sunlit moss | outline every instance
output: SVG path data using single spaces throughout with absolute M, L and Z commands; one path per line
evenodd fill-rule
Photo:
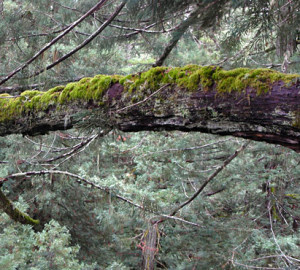
M 45 111 L 51 106 L 58 106 L 59 108 L 64 104 L 75 101 L 82 102 L 94 101 L 98 104 L 103 104 L 107 101 L 104 97 L 107 90 L 115 83 L 120 83 L 124 88 L 124 96 L 131 95 L 131 102 L 135 102 L 143 99 L 150 94 L 166 84 L 176 84 L 184 91 L 191 92 L 216 90 L 218 93 L 223 94 L 234 92 L 242 92 L 249 88 L 255 90 L 258 96 L 269 91 L 275 82 L 279 81 L 286 85 L 292 84 L 300 78 L 299 75 L 284 74 L 268 69 L 256 69 L 240 68 L 227 71 L 215 66 L 208 66 L 186 65 L 188 66 L 171 68 L 167 67 L 158 67 L 152 68 L 145 72 L 125 76 L 115 75 L 97 75 L 92 78 L 84 78 L 77 82 L 70 83 L 65 86 L 57 86 L 45 92 L 34 90 L 28 90 L 23 92 L 20 96 L 12 97 L 7 94 L 0 95 L 0 121 L 8 120 L 20 116 L 25 113 L 29 113 L 37 111 Z M 299 125 L 298 122 L 294 125 Z
M 272 84 L 277 81 L 281 81 L 288 84 L 296 80 L 300 76 L 295 74 L 286 74 L 280 73 L 276 71 L 268 69 L 257 69 L 237 68 L 239 69 L 229 70 L 228 71 L 220 69 L 212 75 L 213 79 L 216 83 L 218 91 L 222 93 L 229 93 L 235 91 L 239 92 L 243 91 L 249 87 L 255 89 L 258 96 L 259 95 L 268 92 L 272 88 Z

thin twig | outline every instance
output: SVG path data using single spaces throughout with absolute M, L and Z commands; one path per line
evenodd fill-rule
M 130 108 L 141 104 L 145 102 L 153 96 L 155 95 L 162 90 L 171 85 L 170 84 L 169 82 L 168 84 L 167 84 L 163 86 L 153 93 L 147 97 L 143 100 L 138 102 L 125 107 L 120 109 L 116 111 L 114 112 L 117 113 L 118 113 L 122 111 Z
M 122 4 L 118 6 L 118 7 L 115 11 L 109 18 L 107 21 L 106 21 L 92 34 L 78 46 L 74 49 L 60 58 L 56 61 L 44 68 L 38 71 L 29 77 L 30 78 L 34 77 L 44 72 L 45 71 L 50 69 L 57 65 L 71 56 L 84 47 L 88 44 L 98 36 L 114 19 L 119 13 L 125 5 L 127 3 L 123 2 Z
M 177 207 L 171 212 L 170 216 L 174 216 L 178 211 L 184 207 L 189 204 L 201 193 L 208 183 L 212 181 L 228 164 L 241 152 L 249 145 L 250 141 L 248 141 L 237 150 L 236 150 L 234 154 L 232 154 L 229 158 L 225 160 L 222 166 L 218 167 L 216 171 L 210 176 L 208 178 L 201 186 L 193 195 L 192 197 Z
M 271 212 L 271 208 L 270 199 L 268 202 L 268 214 L 269 218 L 270 228 L 274 241 L 282 256 L 284 258 L 291 264 L 293 265 L 293 263 L 283 252 L 277 240 L 275 233 L 273 229 L 273 222 Z

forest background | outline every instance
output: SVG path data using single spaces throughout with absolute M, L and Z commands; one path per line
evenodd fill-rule
M 300 211 L 300 154 L 282 146 L 196 132 L 168 131 L 146 131 L 126 133 L 114 128 L 97 128 L 89 123 L 66 131 L 62 130 L 34 136 L 11 135 L 0 138 L 0 154 L 1 206 L 3 213 L 0 217 L 0 269 L 265 269 L 300 269 L 300 241 L 299 237 Z M 295 0 L 193 0 L 177 1 L 163 0 L 93 1 L 61 0 L 35 1 L 0 0 L 0 92 L 16 96 L 26 89 L 45 91 L 53 87 L 100 74 L 137 74 L 159 66 L 173 67 L 194 64 L 204 66 L 221 66 L 226 70 L 237 68 L 261 68 L 277 70 L 283 73 L 300 73 L 300 2 Z

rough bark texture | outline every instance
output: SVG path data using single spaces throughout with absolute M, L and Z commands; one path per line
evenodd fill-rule
M 54 88 L 46 92 L 32 91 L 26 91 L 16 98 L 5 94 L 0 95 L 0 136 L 19 133 L 33 135 L 44 134 L 50 131 L 67 129 L 78 126 L 85 128 L 95 127 L 108 128 L 117 128 L 123 131 L 162 130 L 196 131 L 222 135 L 228 135 L 283 145 L 300 153 L 300 84 L 299 75 L 287 75 L 263 69 L 259 70 L 241 69 L 225 71 L 217 67 L 207 67 L 189 66 L 182 68 L 171 68 L 160 67 L 154 68 L 144 73 L 130 75 L 125 77 L 99 75 L 93 78 L 84 78 L 80 82 Z
M 154 270 L 156 265 L 155 256 L 158 251 L 159 237 L 160 237 L 157 223 L 155 224 L 149 224 L 149 228 L 148 229 L 144 234 L 144 238 L 141 246 L 142 250 L 143 259 L 142 262 L 142 269 L 145 270 Z

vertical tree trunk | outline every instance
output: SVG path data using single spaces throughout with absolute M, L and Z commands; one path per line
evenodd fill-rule
M 142 254 L 143 258 L 142 267 L 143 270 L 151 270 L 155 269 L 155 255 L 156 255 L 158 251 L 159 236 L 158 223 L 152 224 L 150 222 L 148 230 L 144 233 L 144 235 L 142 245 L 142 249 L 143 253 Z

